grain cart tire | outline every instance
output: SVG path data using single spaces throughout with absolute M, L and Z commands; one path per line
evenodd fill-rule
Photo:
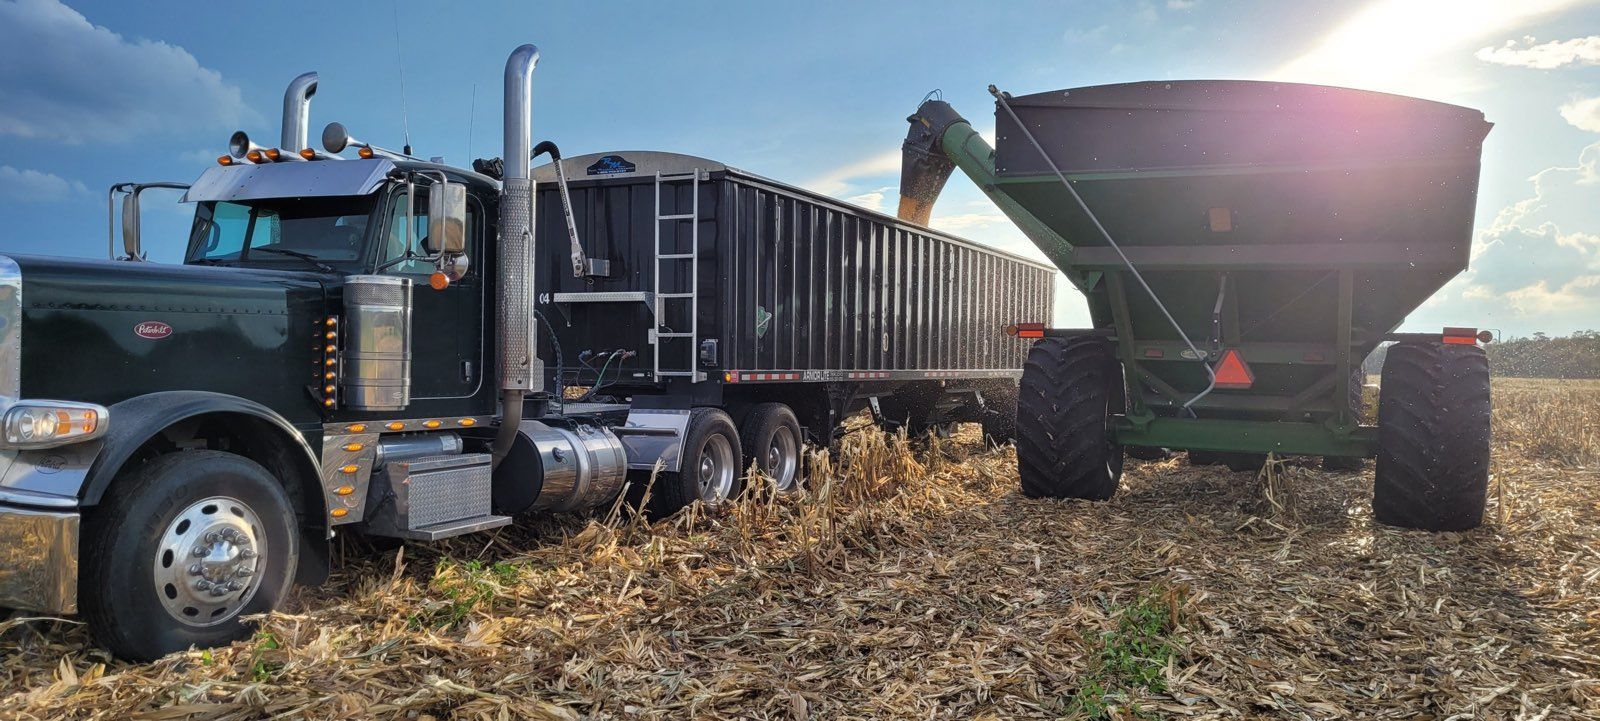
M 747 463 L 753 461 L 772 482 L 779 493 L 791 493 L 798 490 L 803 479 L 804 446 L 800 425 L 794 413 L 787 405 L 780 403 L 761 403 L 750 409 L 744 420 L 740 435 L 743 453 Z
M 1364 385 L 1366 377 L 1364 370 L 1358 367 L 1352 371 L 1347 401 L 1352 421 L 1359 424 L 1365 420 L 1365 412 Z M 1321 467 L 1326 471 L 1341 472 L 1360 471 L 1363 467 L 1363 458 L 1357 457 L 1324 456 Z
M 1485 351 L 1474 345 L 1400 343 L 1390 347 L 1382 372 L 1379 417 L 1379 451 L 1376 465 L 1373 504 L 1375 520 L 1388 525 L 1432 531 L 1460 531 L 1480 526 L 1485 508 L 1488 479 L 1491 430 L 1490 376 Z
M 116 656 L 145 662 L 191 647 L 212 647 L 247 637 L 252 627 L 240 617 L 273 609 L 291 585 L 297 563 L 299 533 L 294 529 L 296 513 L 282 485 L 262 466 L 242 456 L 214 450 L 189 450 L 160 456 L 124 472 L 85 517 L 80 588 L 81 610 L 95 638 Z
M 1019 384 L 1006 380 L 982 387 L 984 405 L 983 414 L 980 425 L 985 445 L 1003 445 L 1017 441 L 1017 421 L 1019 390 Z
M 1109 428 L 1113 408 L 1120 408 L 1121 369 L 1109 343 L 1098 337 L 1044 338 L 1032 345 L 1026 362 L 1019 392 L 1017 452 L 1022 493 L 1030 497 L 1108 499 L 1116 492 L 1123 466 L 1123 449 L 1116 444 Z
M 702 407 L 693 410 L 688 423 L 678 473 L 659 473 L 650 496 L 650 514 L 657 518 L 668 516 L 698 500 L 712 507 L 738 496 L 743 487 L 744 465 L 738 430 L 727 413 L 719 409 Z

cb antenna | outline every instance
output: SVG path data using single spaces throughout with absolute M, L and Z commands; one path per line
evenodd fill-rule
M 398 14 L 398 0 L 392 2 L 399 83 L 404 140 L 403 155 L 412 155 L 412 147 L 410 141 L 406 98 L 405 91 L 403 57 L 401 48 L 400 29 Z
M 472 137 L 475 118 L 475 101 L 476 83 L 473 83 L 471 93 L 471 101 L 469 105 L 469 128 L 467 142 L 467 152 L 466 157 L 469 162 L 472 160 Z

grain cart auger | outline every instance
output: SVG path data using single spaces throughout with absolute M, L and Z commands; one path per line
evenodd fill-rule
M 923 223 L 952 168 L 960 167 L 1087 297 L 1093 328 L 1061 330 L 1027 317 L 1009 330 L 1034 341 L 1021 382 L 1018 453 L 1022 490 L 1030 496 L 1106 499 L 1118 487 L 1125 447 L 1187 449 L 1192 459 L 1258 467 L 1265 454 L 1321 456 L 1334 469 L 1376 455 L 1374 516 L 1388 525 L 1455 531 L 1480 524 L 1486 496 L 1490 430 L 1489 371 L 1476 329 L 1448 328 L 1438 334 L 1394 333 L 1408 313 L 1468 266 L 1482 142 L 1491 126 L 1479 111 L 1406 97 L 1331 87 L 1247 81 L 1183 81 L 1106 85 L 1014 97 L 995 89 L 997 144 L 993 149 L 945 101 L 926 100 L 913 116 L 904 148 L 900 217 Z M 1377 426 L 1362 424 L 1361 362 L 1384 341 L 1393 341 L 1383 370 Z

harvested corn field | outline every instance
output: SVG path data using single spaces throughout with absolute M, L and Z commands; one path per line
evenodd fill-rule
M 1272 464 L 1262 478 L 1175 459 L 1131 463 L 1120 493 L 1108 503 L 1033 501 L 1018 494 L 1013 451 L 983 449 L 974 429 L 921 450 L 870 429 L 850 435 L 840 459 L 819 460 L 810 492 L 799 498 L 748 497 L 736 508 L 680 515 L 652 526 L 618 509 L 590 519 L 536 517 L 503 532 L 385 551 L 348 547 L 329 584 L 299 592 L 251 641 L 138 666 L 112 661 L 74 622 L 18 617 L 0 622 L 1 714 L 13 718 L 830 718 L 1600 718 L 1600 382 L 1504 380 L 1496 382 L 1495 453 L 1488 523 L 1469 533 L 1430 534 L 1376 526 L 1370 512 L 1371 472 L 1329 473 L 1293 463 Z

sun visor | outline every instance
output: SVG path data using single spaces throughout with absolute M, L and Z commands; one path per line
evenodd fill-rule
M 358 196 L 373 193 L 396 167 L 389 159 L 376 158 L 360 160 L 297 162 L 262 164 L 241 164 L 208 168 L 183 196 L 183 202 L 256 200 L 272 198 Z

